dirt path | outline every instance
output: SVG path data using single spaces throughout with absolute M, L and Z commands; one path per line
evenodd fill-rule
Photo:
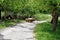
M 34 40 L 34 38 L 33 34 L 34 28 L 36 25 L 36 24 L 46 22 L 48 21 L 35 21 L 32 23 L 25 22 L 15 25 L 17 26 L 15 26 L 8 28 L 7 28 L 0 32 L 0 40 Z

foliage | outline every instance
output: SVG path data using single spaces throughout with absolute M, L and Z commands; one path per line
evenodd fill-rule
M 0 0 L 0 10 L 2 10 L 2 4 L 4 0 Z
M 7 27 L 16 25 L 16 23 L 21 22 L 24 20 L 14 19 L 16 20 L 4 20 L 4 21 L 0 23 L 0 29 L 5 28 Z
M 21 10 L 22 9 L 23 9 L 25 3 L 24 0 L 23 1 L 21 0 L 4 0 L 4 1 L 3 5 L 6 10 L 17 12 Z
M 5 0 L 0 0 L 0 4 L 3 4 L 1 3 Z
M 22 16 L 27 17 L 31 17 L 35 14 L 40 13 L 45 13 L 45 14 L 49 13 L 47 14 L 52 13 L 52 10 L 54 5 L 52 4 L 56 4 L 57 5 L 56 9 L 57 7 L 56 11 L 57 9 L 57 13 L 60 13 L 60 5 L 59 7 L 60 3 L 60 0 L 3 0 L 5 1 L 1 0 L 0 0 L 0 4 L 2 1 L 2 5 L 1 3 L 3 9 L 6 11 L 11 11 L 15 13 L 13 14 L 20 13 Z

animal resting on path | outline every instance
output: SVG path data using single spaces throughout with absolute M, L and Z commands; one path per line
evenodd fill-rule
M 33 18 L 26 18 L 26 22 L 32 22 L 36 20 Z

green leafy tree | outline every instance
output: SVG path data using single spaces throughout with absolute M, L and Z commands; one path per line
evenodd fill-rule
M 48 11 L 49 10 L 51 14 L 52 12 L 52 19 L 53 27 L 53 31 L 56 31 L 57 24 L 59 12 L 60 10 L 59 11 L 60 7 L 60 0 L 40 0 L 40 2 L 39 6 L 41 6 L 39 8 L 43 10 L 47 10 Z M 39 0 L 38 0 L 38 1 L 39 1 Z
M 24 7 L 28 0 L 4 0 L 3 4 L 3 8 L 5 12 L 8 11 L 14 12 L 15 17 L 17 14 L 15 13 L 17 13 L 24 9 Z M 5 15 L 7 15 L 6 12 Z

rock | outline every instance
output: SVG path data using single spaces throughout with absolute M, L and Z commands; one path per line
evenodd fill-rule
M 33 18 L 26 18 L 26 22 L 32 22 L 36 20 Z

